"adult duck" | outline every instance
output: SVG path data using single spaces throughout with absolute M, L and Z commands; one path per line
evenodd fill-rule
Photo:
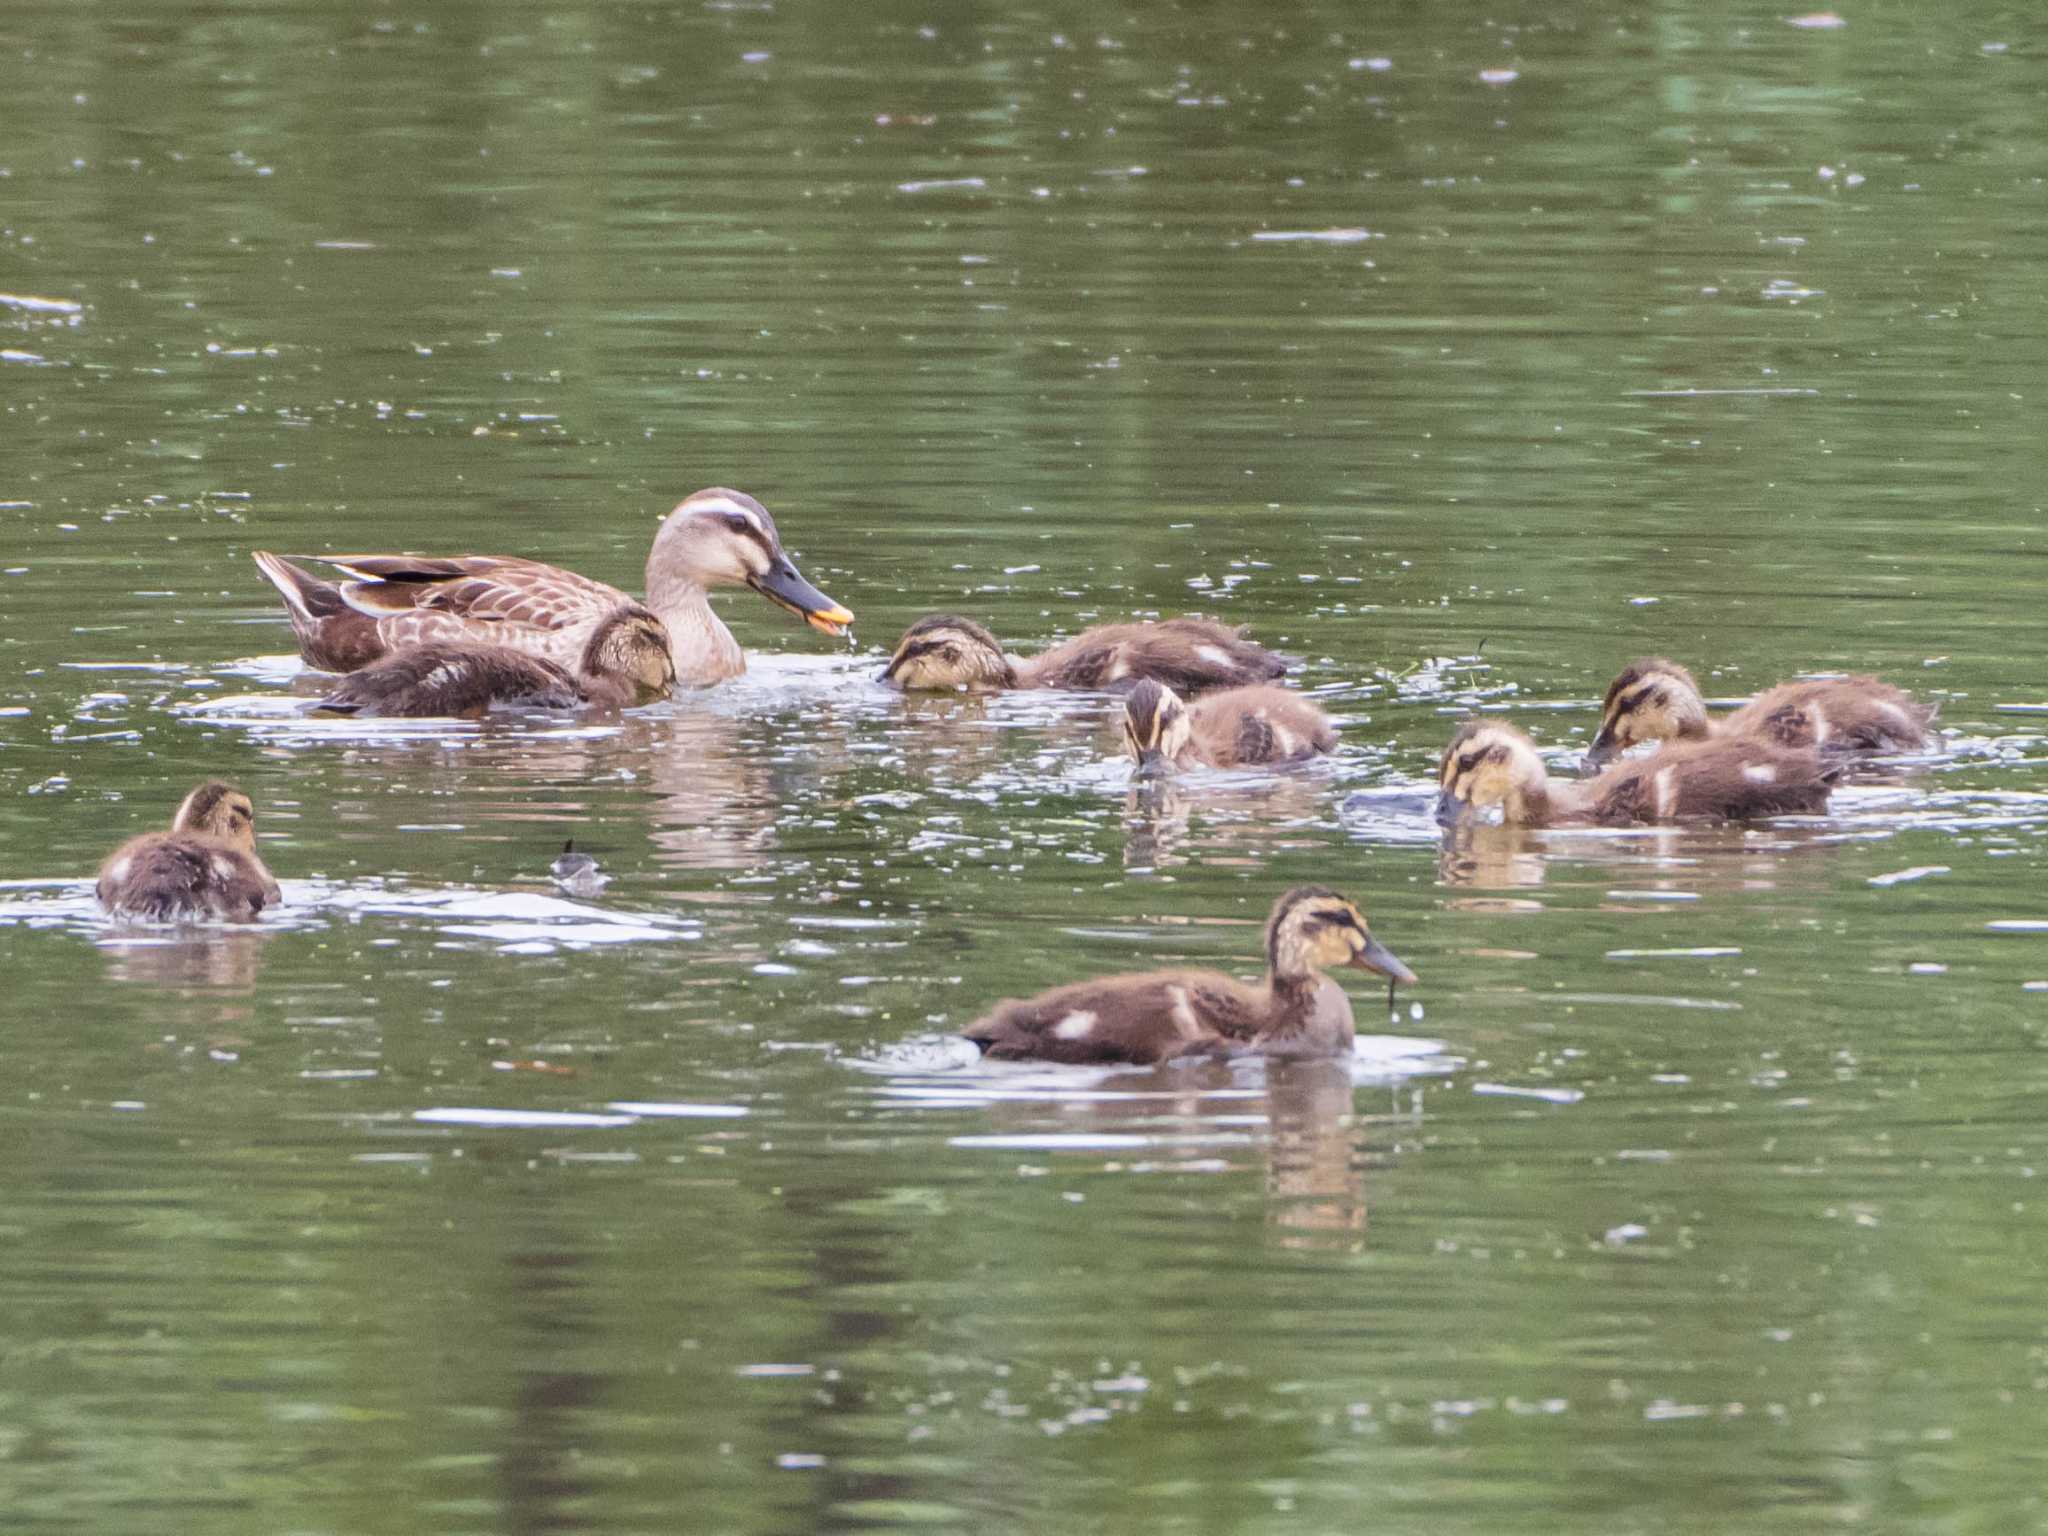
M 611 586 L 539 561 L 497 556 L 336 555 L 315 557 L 352 578 L 341 582 L 323 581 L 267 550 L 252 557 L 284 598 L 303 658 L 311 668 L 348 673 L 405 647 L 436 641 L 492 644 L 530 653 L 574 672 L 595 628 L 633 598 Z M 748 586 L 825 634 L 840 635 L 855 616 L 804 578 L 783 549 L 773 519 L 757 499 L 738 491 L 716 487 L 697 492 L 677 505 L 662 522 L 646 560 L 646 605 L 666 628 L 679 684 L 712 684 L 744 673 L 745 654 L 708 602 L 708 591 L 717 586 Z

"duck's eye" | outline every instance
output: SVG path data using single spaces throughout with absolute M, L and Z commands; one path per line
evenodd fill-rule
M 958 645 L 948 644 L 943 649 L 942 653 L 947 661 L 958 663 L 962 657 Z
M 1478 755 L 1474 752 L 1460 757 L 1457 764 L 1459 773 L 1471 773 L 1478 762 Z
M 736 513 L 729 513 L 724 516 L 725 525 L 732 531 L 742 533 L 746 532 L 749 526 L 748 521 L 744 515 Z

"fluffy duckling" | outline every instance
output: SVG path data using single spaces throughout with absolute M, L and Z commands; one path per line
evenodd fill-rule
M 1774 686 L 1720 720 L 1709 716 L 1699 688 L 1689 670 L 1663 657 L 1634 660 L 1616 678 L 1604 698 L 1601 727 L 1585 758 L 1589 768 L 1602 765 L 1637 742 L 1655 740 L 1703 740 L 1739 736 L 1764 739 L 1785 747 L 1812 747 L 1827 753 L 1881 753 L 1915 751 L 1926 745 L 1936 706 L 1921 703 L 1906 691 L 1869 676 L 1801 681 Z
M 1414 983 L 1415 974 L 1372 935 L 1358 906 L 1329 888 L 1302 885 L 1287 892 L 1275 905 L 1266 929 L 1267 975 L 1257 986 L 1211 971 L 1159 971 L 1098 979 L 1059 987 L 1027 1000 L 1006 1000 L 963 1032 L 987 1057 L 1083 1064 L 1129 1063 L 1152 1064 L 1190 1055 L 1260 1054 L 1279 1057 L 1326 1057 L 1347 1053 L 1355 1037 L 1352 1009 L 1343 989 L 1321 972 L 1345 964 L 1386 976 L 1393 982 Z
M 159 922 L 193 919 L 256 920 L 266 906 L 275 906 L 281 899 L 280 888 L 256 853 L 253 804 L 245 793 L 221 781 L 211 779 L 194 789 L 180 805 L 168 832 L 145 833 L 124 843 L 104 862 L 97 881 L 97 899 L 113 915 Z
M 507 644 L 573 670 L 594 628 L 631 598 L 618 589 L 554 566 L 521 558 L 472 555 L 441 557 L 385 554 L 319 557 L 354 579 L 338 583 L 320 580 L 270 552 L 257 551 L 253 559 L 284 598 L 302 656 L 311 668 L 351 672 L 399 649 L 431 642 Z M 747 586 L 826 634 L 839 635 L 855 616 L 804 579 L 781 546 L 773 519 L 758 501 L 742 492 L 714 486 L 686 498 L 667 515 L 656 534 L 645 566 L 646 604 L 665 626 L 677 677 L 691 686 L 714 683 L 745 672 L 745 654 L 707 601 L 713 586 Z
M 1097 625 L 1030 658 L 1008 655 L 988 628 L 955 615 L 930 615 L 915 622 L 903 635 L 881 679 L 909 691 L 993 691 L 1022 688 L 1107 689 L 1149 678 L 1162 682 L 1186 696 L 1220 688 L 1270 681 L 1284 674 L 1287 663 L 1228 626 L 1208 619 L 1185 617 L 1156 622 Z
M 615 610 L 592 631 L 573 675 L 552 661 L 507 646 L 456 642 L 430 642 L 402 649 L 346 676 L 315 706 L 319 710 L 365 718 L 480 717 L 494 706 L 568 710 L 587 704 L 616 709 L 664 697 L 673 689 L 675 673 L 665 629 L 650 611 L 630 603 Z
M 1562 824 L 1622 825 L 1693 820 L 1737 820 L 1823 811 L 1840 766 L 1827 764 L 1811 748 L 1787 749 L 1762 739 L 1738 738 L 1668 745 L 1649 757 L 1618 765 L 1591 781 L 1551 781 L 1530 737 L 1502 721 L 1475 720 L 1464 723 L 1444 752 L 1440 766 L 1437 821 L 1451 826 L 1483 808 L 1500 805 L 1506 824 L 1538 827 Z
M 1231 768 L 1292 762 L 1334 750 L 1338 739 L 1335 727 L 1319 708 L 1301 696 L 1279 687 L 1255 685 L 1214 692 L 1189 705 L 1164 684 L 1147 678 L 1126 697 L 1123 725 L 1125 743 L 1142 774 L 1158 773 L 1168 766 Z

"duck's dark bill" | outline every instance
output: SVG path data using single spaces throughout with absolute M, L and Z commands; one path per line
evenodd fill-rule
M 748 585 L 827 635 L 839 635 L 854 621 L 854 615 L 806 580 L 787 557 L 778 555 L 766 573 L 749 578 Z
M 1386 975 L 1392 981 L 1404 984 L 1415 984 L 1419 978 L 1403 962 L 1375 938 L 1368 936 L 1366 944 L 1354 957 L 1351 963 L 1360 968 Z
M 1593 775 L 1620 754 L 1620 748 L 1603 733 L 1595 739 L 1583 757 L 1581 768 L 1584 775 Z
M 1436 799 L 1434 813 L 1437 824 L 1448 827 L 1459 825 L 1466 817 L 1470 807 L 1448 792 L 1440 792 Z

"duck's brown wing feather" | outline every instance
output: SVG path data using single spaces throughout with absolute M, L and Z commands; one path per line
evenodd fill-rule
M 1652 755 L 1613 768 L 1583 788 L 1590 797 L 1586 814 L 1596 822 L 1608 825 L 1696 820 L 1729 821 L 1824 812 L 1832 786 L 1844 769 L 1809 749 L 1785 750 L 1761 739 L 1723 738 L 1703 743 L 1670 743 Z
M 1784 684 L 1766 691 L 1727 717 L 1722 732 L 1757 736 L 1787 747 L 1815 747 L 1826 753 L 1873 753 L 1911 751 L 1924 746 L 1935 709 L 1904 690 L 1868 675 Z
M 1182 1055 L 1215 1053 L 1256 1034 L 1260 1021 L 1254 997 L 1244 987 L 1224 976 L 1206 973 L 1160 972 L 1072 984 L 1023 1000 L 1006 1000 L 962 1032 L 991 1058 L 1043 1060 L 1074 1064 L 1159 1063 Z
M 635 600 L 618 589 L 552 565 L 524 559 L 484 556 L 427 557 L 406 555 L 322 556 L 328 562 L 358 579 L 339 585 L 343 599 L 360 612 L 380 619 L 426 611 L 481 623 L 495 623 L 549 631 L 577 628 Z
M 402 648 L 377 663 L 345 676 L 316 708 L 367 718 L 459 717 L 480 715 L 496 704 L 555 709 L 575 708 L 584 701 L 582 691 L 567 672 L 547 660 L 502 646 L 432 641 Z
M 1022 662 L 1019 675 L 1027 685 L 1092 690 L 1126 687 L 1148 679 L 1158 681 L 1186 698 L 1214 689 L 1269 681 L 1285 673 L 1286 662 L 1228 626 L 1206 619 L 1182 618 L 1158 622 L 1097 626 Z
M 280 898 L 278 886 L 261 862 L 236 849 L 204 838 L 174 834 L 150 834 L 131 840 L 106 861 L 96 888 L 101 904 L 119 915 L 160 922 L 209 916 L 251 921 Z

